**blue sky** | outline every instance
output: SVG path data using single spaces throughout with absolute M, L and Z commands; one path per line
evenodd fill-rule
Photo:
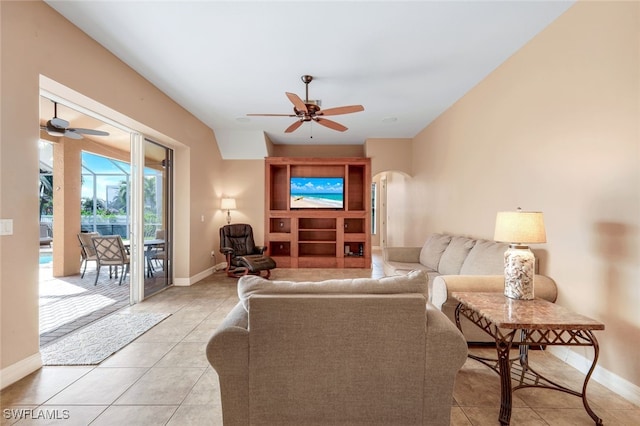
M 322 193 L 343 193 L 343 178 L 307 178 L 291 177 L 291 193 L 301 194 Z

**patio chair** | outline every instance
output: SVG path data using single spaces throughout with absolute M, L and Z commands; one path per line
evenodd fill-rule
M 151 246 L 149 252 L 149 260 L 153 262 L 157 266 L 163 266 L 164 262 L 166 259 L 166 254 L 164 244 L 162 245 Z M 155 240 L 165 240 L 165 229 L 158 229 L 155 233 Z
M 99 233 L 95 232 L 89 232 L 87 233 L 79 233 L 78 238 L 80 243 L 81 253 L 81 267 L 82 271 L 81 274 L 81 278 L 83 278 L 86 271 L 88 261 L 92 261 L 97 262 L 97 257 L 94 245 L 92 239 L 95 236 L 99 236 Z
M 53 237 L 51 228 L 49 224 L 40 222 L 40 245 L 43 246 L 41 245 L 51 246 L 51 242 L 53 241 Z
M 129 271 L 130 258 L 124 246 L 122 239 L 119 235 L 111 235 L 109 236 L 94 236 L 92 240 L 97 256 L 97 270 L 94 285 L 97 285 L 101 267 L 106 266 L 110 266 L 109 278 L 112 278 L 112 274 L 111 267 L 115 267 L 115 278 L 118 278 L 118 265 L 123 268 L 119 283 L 121 285 L 124 277 Z

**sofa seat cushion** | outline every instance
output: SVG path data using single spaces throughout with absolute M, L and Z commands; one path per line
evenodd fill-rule
M 256 276 L 242 276 L 238 282 L 238 295 L 245 309 L 249 311 L 248 302 L 252 295 L 313 294 L 393 294 L 418 293 L 427 297 L 428 289 L 427 277 L 424 271 L 413 271 L 405 275 L 399 275 L 377 279 L 369 278 L 343 279 L 335 279 L 316 282 L 272 281 Z
M 482 240 L 478 240 L 467 256 L 459 272 L 462 275 L 499 275 L 504 274 L 504 254 L 508 247 L 508 243 L 499 243 L 494 241 Z
M 441 257 L 448 246 L 452 238 L 450 235 L 436 234 L 432 234 L 427 239 L 420 253 L 420 263 L 428 269 L 436 271 L 438 267 Z
M 470 251 L 473 247 L 476 240 L 470 238 L 459 236 L 454 236 L 444 252 L 441 257 L 437 270 L 440 274 L 447 275 L 452 275 L 459 274 L 462 266 Z
M 394 272 L 392 275 L 406 275 L 412 271 L 417 270 L 423 271 L 427 273 L 435 271 L 421 264 L 417 263 L 402 262 L 392 261 L 386 261 L 386 269 L 391 270 Z

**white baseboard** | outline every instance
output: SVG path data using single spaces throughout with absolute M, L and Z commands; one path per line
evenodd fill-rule
M 191 277 L 187 278 L 178 278 L 174 279 L 174 286 L 190 286 L 213 274 L 216 270 L 215 267 L 211 267 Z
M 640 405 L 640 387 L 597 365 L 593 373 L 591 379 L 596 381 L 635 405 Z M 571 350 L 567 347 L 555 346 L 547 346 L 548 352 L 575 368 L 586 375 L 593 361 Z
M 0 389 L 3 389 L 23 378 L 42 367 L 42 360 L 39 352 L 18 362 L 0 370 Z

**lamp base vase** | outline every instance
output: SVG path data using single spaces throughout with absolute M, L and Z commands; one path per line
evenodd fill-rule
M 525 300 L 530 300 L 534 299 L 535 258 L 528 246 L 514 245 L 510 245 L 504 256 L 504 270 L 505 280 L 504 295 L 512 299 Z

